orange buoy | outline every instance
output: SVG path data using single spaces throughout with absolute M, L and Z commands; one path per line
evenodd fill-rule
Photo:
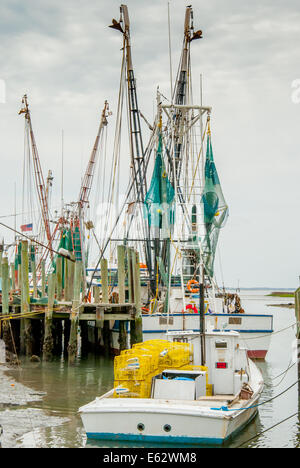
M 187 284 L 187 288 L 190 292 L 195 293 L 199 292 L 199 283 L 196 280 L 192 279 L 190 280 L 189 280 Z M 197 288 L 192 288 L 192 286 L 193 284 L 198 286 Z

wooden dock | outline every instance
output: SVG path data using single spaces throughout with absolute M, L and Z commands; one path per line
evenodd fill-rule
M 7 258 L 2 256 L 0 272 L 2 280 L 2 290 L 0 308 L 0 336 L 4 339 L 8 353 L 42 356 L 44 360 L 51 360 L 54 354 L 66 353 L 70 363 L 74 362 L 78 351 L 78 330 L 80 330 L 82 347 L 89 346 L 87 328 L 88 322 L 94 322 L 95 335 L 94 348 L 96 352 L 103 351 L 109 355 L 111 342 L 109 320 L 120 320 L 119 335 L 120 349 L 125 349 L 127 341 L 126 322 L 129 322 L 131 344 L 142 341 L 142 328 L 139 254 L 134 249 L 121 245 L 117 247 L 118 265 L 113 284 L 106 259 L 101 259 L 101 286 L 92 286 L 89 291 L 85 290 L 83 278 L 84 268 L 81 260 L 57 256 L 54 267 L 46 274 L 44 260 L 37 266 L 33 251 L 27 240 L 21 240 L 19 248 L 19 261 L 9 265 Z

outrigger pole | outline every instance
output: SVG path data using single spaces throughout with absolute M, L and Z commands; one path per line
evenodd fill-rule
M 26 125 L 30 136 L 32 152 L 32 156 L 34 168 L 34 173 L 36 186 L 41 209 L 41 213 L 45 230 L 48 243 L 48 250 L 50 253 L 51 259 L 53 259 L 52 240 L 51 230 L 50 228 L 49 211 L 47 193 L 43 175 L 39 156 L 32 125 L 30 112 L 26 93 L 23 97 L 22 102 L 23 106 L 19 112 L 19 115 L 24 113 Z

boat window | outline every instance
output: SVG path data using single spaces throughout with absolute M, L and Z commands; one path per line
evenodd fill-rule
M 173 338 L 173 342 L 177 342 L 188 343 L 188 338 L 184 337 L 180 337 L 178 338 Z
M 229 320 L 229 324 L 234 324 L 241 325 L 242 321 L 243 320 L 239 317 L 230 317 Z
M 167 424 L 163 426 L 164 431 L 166 432 L 170 432 L 171 430 L 171 426 L 168 424 Z
M 144 431 L 145 427 L 145 425 L 141 423 L 140 423 L 137 425 L 137 429 L 140 431 Z
M 174 323 L 174 319 L 173 317 L 169 317 L 169 320 L 168 318 L 164 316 L 160 316 L 159 319 L 159 324 L 162 325 L 173 325 Z
M 227 342 L 225 341 L 223 341 L 219 340 L 221 341 L 216 341 L 215 343 L 215 347 L 218 349 L 226 349 L 227 347 Z

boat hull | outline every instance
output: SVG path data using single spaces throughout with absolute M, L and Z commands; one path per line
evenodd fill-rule
M 248 350 L 248 355 L 251 359 L 264 360 L 268 351 L 273 330 L 273 319 L 272 315 L 233 314 L 210 314 L 205 316 L 206 326 L 210 323 L 217 330 L 231 330 L 239 332 L 241 337 L 241 342 Z M 169 314 L 168 323 L 165 323 L 167 318 L 159 314 L 152 315 L 143 315 L 143 341 L 154 339 L 163 339 L 167 331 L 191 330 L 195 331 L 199 331 L 199 314 Z M 112 328 L 112 349 L 114 354 L 119 354 L 119 325 L 117 321 Z
M 122 400 L 123 406 L 119 406 L 114 400 L 114 407 L 103 407 L 93 411 L 84 411 L 80 413 L 87 436 L 89 439 L 109 440 L 130 441 L 184 444 L 210 445 L 212 446 L 221 445 L 230 440 L 248 424 L 250 423 L 257 413 L 257 408 L 244 410 L 233 416 L 228 412 L 224 416 L 224 412 L 208 411 L 200 413 L 194 408 L 168 408 L 168 401 L 151 408 L 147 407 L 147 402 L 152 400 L 143 400 L 145 405 L 135 407 L 131 404 L 126 407 Z M 142 431 L 138 429 L 141 424 L 145 427 Z M 171 429 L 166 433 L 166 427 Z

